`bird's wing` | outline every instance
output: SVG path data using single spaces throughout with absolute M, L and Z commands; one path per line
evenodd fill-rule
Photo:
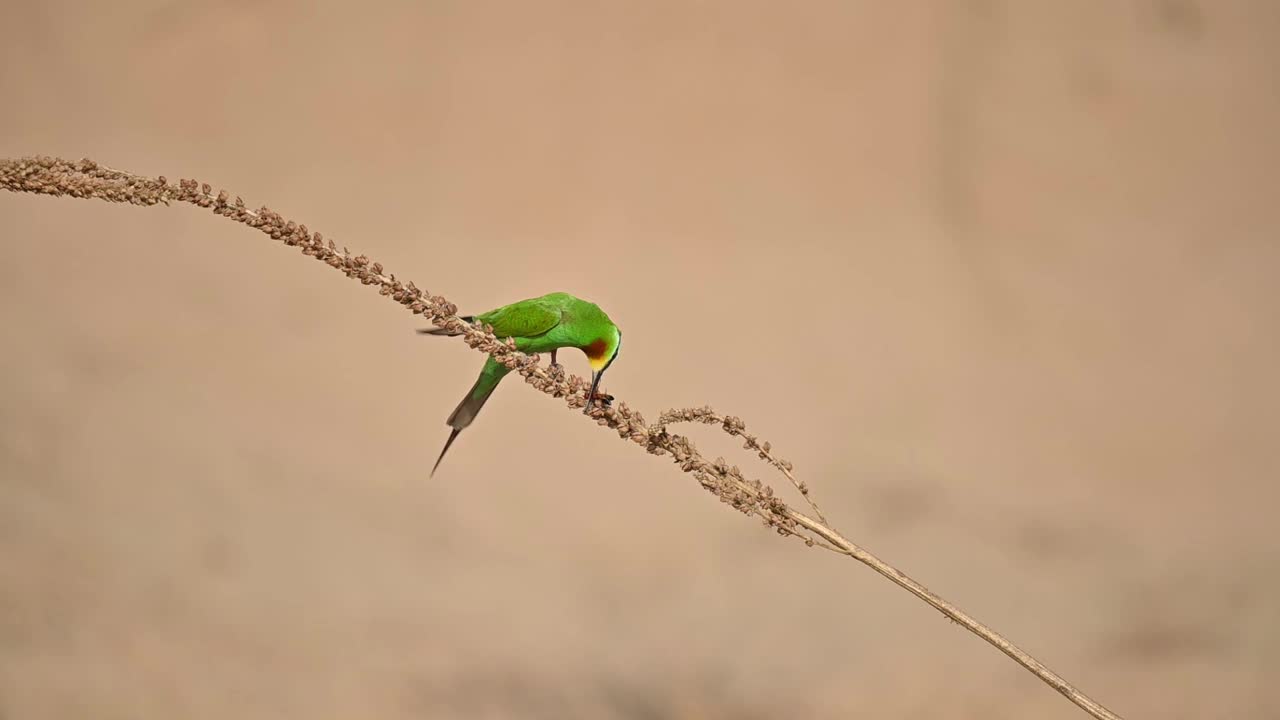
M 555 327 L 561 321 L 561 312 L 558 308 L 535 299 L 514 303 L 476 317 L 479 321 L 493 326 L 495 335 L 499 337 L 512 337 L 527 338 L 540 336 Z

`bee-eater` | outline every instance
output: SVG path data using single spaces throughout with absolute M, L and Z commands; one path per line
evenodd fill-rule
M 550 352 L 552 365 L 556 366 L 556 351 L 561 348 L 578 348 L 586 354 L 592 371 L 591 384 L 584 413 L 589 413 L 601 378 L 618 354 L 621 341 L 621 331 L 597 305 L 564 292 L 557 292 L 507 305 L 479 315 L 461 317 L 468 322 L 476 321 L 492 326 L 494 334 L 500 339 L 513 338 L 518 350 L 529 354 Z M 460 432 L 472 423 L 481 408 L 510 369 L 490 357 L 486 361 L 476 382 L 447 420 L 452 430 L 432 470 L 433 475 L 447 451 Z M 442 336 L 457 335 L 445 329 L 422 329 L 421 334 Z

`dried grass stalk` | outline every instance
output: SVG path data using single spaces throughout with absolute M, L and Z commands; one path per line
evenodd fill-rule
M 774 455 L 770 444 L 746 433 L 742 420 L 718 413 L 708 407 L 667 410 L 651 426 L 624 401 L 608 407 L 594 407 L 589 414 L 596 422 L 653 454 L 667 457 L 725 503 L 739 511 L 757 517 L 780 534 L 857 559 L 995 647 L 1098 720 L 1119 720 L 1119 716 L 1085 695 L 1067 681 L 1002 636 L 834 530 L 813 501 L 806 485 L 795 477 L 791 463 Z M 540 365 L 539 358 L 516 351 L 513 340 L 496 338 L 491 329 L 459 319 L 455 305 L 385 271 L 380 264 L 348 250 L 265 207 L 250 210 L 240 198 L 190 179 L 171 183 L 164 177 L 150 178 L 110 169 L 87 159 L 73 162 L 47 156 L 0 160 L 0 187 L 10 191 L 97 199 L 143 205 L 190 203 L 258 230 L 379 291 L 412 312 L 427 317 L 434 325 L 454 331 L 471 347 L 489 355 L 514 370 L 540 392 L 565 400 L 569 408 L 583 408 L 588 382 L 582 378 Z M 707 460 L 688 437 L 670 432 L 669 426 L 685 421 L 720 426 L 726 433 L 744 439 L 744 447 L 781 473 L 804 497 L 815 517 L 800 513 L 777 497 L 771 486 L 750 477 L 723 459 Z

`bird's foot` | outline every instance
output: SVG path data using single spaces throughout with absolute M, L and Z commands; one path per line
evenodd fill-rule
M 565 370 L 563 365 L 553 361 L 548 368 L 549 373 L 552 378 L 557 381 L 563 381 L 566 375 Z

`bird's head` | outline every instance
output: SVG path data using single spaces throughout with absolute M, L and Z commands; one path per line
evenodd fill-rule
M 621 331 L 610 322 L 600 335 L 583 348 L 592 370 L 592 381 L 590 390 L 587 396 L 588 402 L 586 409 L 589 413 L 591 405 L 591 399 L 595 397 L 595 393 L 603 374 L 617 357 L 621 342 Z

